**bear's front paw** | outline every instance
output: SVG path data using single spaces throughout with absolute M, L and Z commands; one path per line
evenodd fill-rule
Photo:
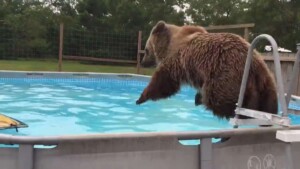
M 141 95 L 140 97 L 136 102 L 137 105 L 141 104 L 147 101 L 148 100 L 145 96 L 144 98 L 144 95 Z

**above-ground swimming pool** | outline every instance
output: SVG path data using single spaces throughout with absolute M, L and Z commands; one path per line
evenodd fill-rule
M 79 134 L 102 133 L 142 132 L 165 131 L 188 131 L 211 130 L 223 129 L 232 127 L 227 120 L 222 120 L 213 116 L 211 112 L 207 110 L 202 106 L 195 106 L 194 103 L 195 90 L 189 87 L 183 87 L 180 92 L 171 98 L 155 102 L 149 101 L 141 105 L 136 105 L 135 101 L 148 83 L 149 77 L 140 76 L 108 74 L 56 73 L 0 72 L 0 84 L 1 88 L 0 97 L 0 113 L 7 115 L 28 124 L 28 128 L 21 128 L 18 133 L 13 129 L 0 130 L 0 134 L 6 134 L 32 136 L 68 135 Z M 293 124 L 300 124 L 300 118 L 292 117 Z

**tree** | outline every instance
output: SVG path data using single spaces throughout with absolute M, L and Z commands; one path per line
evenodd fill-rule
M 269 34 L 274 37 L 277 42 L 279 46 L 295 51 L 296 47 L 296 43 L 299 43 L 300 31 L 299 24 L 300 26 L 300 11 L 299 13 L 300 6 L 300 2 L 296 0 L 285 1 L 273 0 L 250 0 L 249 3 L 249 12 L 248 10 L 246 21 L 256 23 L 255 27 L 252 31 L 255 37 L 256 36 L 263 33 Z
M 7 41 L 4 41 L 2 45 L 9 48 L 5 49 L 8 56 L 15 57 L 19 56 L 22 57 L 27 57 L 44 56 L 48 49 L 50 44 L 47 36 L 49 28 L 53 25 L 54 21 L 53 16 L 53 12 L 49 8 L 45 8 L 42 3 L 37 2 L 29 3 L 24 3 L 21 1 L 5 1 L 4 6 L 7 10 L 3 19 L 3 27 L 7 29 L 2 29 L 7 36 Z
M 189 8 L 186 10 L 187 14 L 191 16 L 192 21 L 196 24 L 202 25 L 205 26 L 212 25 L 233 24 L 239 23 L 243 22 L 244 15 L 246 8 L 246 2 L 248 1 L 238 0 L 186 0 L 185 3 L 189 4 Z
M 45 53 L 52 53 L 57 56 L 59 23 L 63 22 L 65 26 L 65 44 L 84 53 L 88 52 L 92 55 L 98 56 L 102 53 L 109 57 L 108 49 L 94 49 L 91 47 L 102 41 L 103 37 L 97 35 L 103 33 L 110 33 L 134 41 L 132 44 L 136 43 L 137 32 L 140 30 L 144 31 L 143 44 L 144 44 L 152 27 L 160 20 L 179 25 L 186 23 L 190 24 L 190 20 L 186 20 L 186 16 L 191 17 L 191 23 L 204 26 L 229 24 L 246 23 L 252 22 L 255 23 L 255 28 L 251 29 L 252 37 L 265 33 L 272 35 L 281 47 L 284 47 L 295 51 L 295 44 L 300 42 L 300 1 L 298 0 L 188 0 L 134 0 L 44 0 L 31 2 L 20 0 L 0 0 L 0 52 L 5 54 L 5 56 L 17 56 L 18 53 L 30 53 L 30 57 L 34 55 L 43 57 Z M 83 45 L 78 43 L 78 38 L 88 43 Z M 243 32 L 228 30 L 221 30 L 240 34 Z M 121 49 L 130 48 L 125 45 L 120 45 Z M 127 50 L 136 51 L 135 47 Z M 175 7 L 183 9 L 178 11 Z

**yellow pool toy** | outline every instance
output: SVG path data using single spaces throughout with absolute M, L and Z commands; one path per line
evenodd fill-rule
M 20 128 L 29 127 L 26 124 L 20 121 L 10 117 L 6 116 L 2 114 L 0 114 L 0 129 L 18 128 Z

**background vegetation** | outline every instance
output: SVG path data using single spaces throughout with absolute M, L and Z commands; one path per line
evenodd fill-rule
M 63 22 L 65 26 L 64 50 L 64 54 L 100 57 L 111 57 L 135 59 L 136 55 L 136 48 L 137 32 L 141 29 L 144 33 L 144 41 L 151 28 L 157 21 L 162 20 L 176 24 L 196 24 L 204 26 L 228 24 L 249 23 L 255 23 L 255 27 L 251 31 L 251 35 L 250 40 L 259 34 L 266 33 L 272 35 L 280 46 L 295 51 L 296 47 L 296 43 L 300 42 L 300 0 L 150 0 L 41 0 L 37 1 L 33 0 L 0 0 L 0 59 L 39 58 L 57 58 L 58 52 L 59 23 Z M 126 39 L 126 43 L 118 44 L 113 43 L 117 38 Z M 102 43 L 106 43 L 103 47 L 99 47 Z M 118 50 L 125 51 L 121 53 L 117 53 Z M 113 46 L 118 46 L 118 48 L 113 48 Z

